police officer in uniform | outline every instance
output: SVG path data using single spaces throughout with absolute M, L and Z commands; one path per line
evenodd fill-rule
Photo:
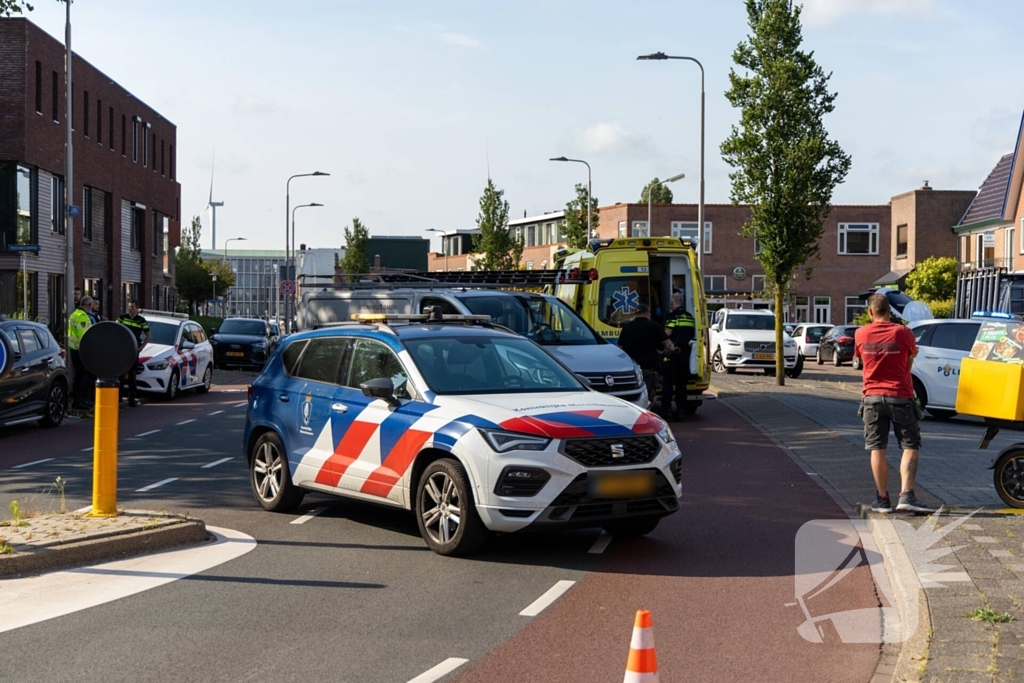
M 120 315 L 118 322 L 128 328 L 136 338 L 139 352 L 143 349 L 150 336 L 150 328 L 145 318 L 139 314 L 138 306 L 136 300 L 130 300 L 127 314 Z M 136 362 L 127 374 L 128 390 L 129 390 L 128 401 L 129 407 L 135 407 L 139 404 L 136 397 L 137 391 L 137 374 L 139 369 L 138 356 Z
M 672 351 L 664 356 L 662 366 L 662 386 L 661 409 L 662 415 L 667 418 L 670 414 L 672 420 L 679 420 L 686 406 L 687 390 L 690 373 L 690 342 L 695 339 L 695 320 L 684 308 L 684 296 L 678 292 L 671 294 L 671 311 L 667 317 L 665 327 L 671 343 Z M 676 403 L 675 409 L 671 410 L 673 397 Z
M 83 296 L 69 318 L 67 337 L 67 346 L 70 354 L 73 370 L 72 408 L 76 410 L 87 410 L 89 406 L 88 394 L 91 376 L 81 361 L 79 351 L 82 337 L 93 323 L 90 313 L 92 306 L 92 298 L 88 296 Z

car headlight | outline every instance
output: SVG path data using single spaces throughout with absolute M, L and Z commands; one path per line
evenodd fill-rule
M 729 338 L 727 338 L 724 340 L 727 345 L 738 346 L 740 346 L 742 342 L 738 340 Z
M 634 369 L 636 377 L 638 384 L 643 384 L 644 382 L 643 370 L 638 364 L 634 362 Z
M 261 343 L 257 343 L 253 344 L 252 348 L 255 350 L 262 350 L 266 348 L 266 343 L 264 342 L 259 342 Z
M 796 347 L 796 343 L 793 339 L 789 339 L 784 342 L 784 346 L 787 347 Z
M 520 433 L 489 429 L 478 429 L 495 452 L 502 453 L 516 450 L 527 451 L 543 451 L 551 444 L 552 439 L 544 437 L 533 436 Z
M 151 370 L 156 371 L 161 371 L 166 369 L 169 367 L 169 363 L 166 361 L 159 361 L 148 364 L 146 367 Z
M 670 427 L 666 423 L 658 433 L 659 438 L 668 445 L 674 443 L 676 439 Z

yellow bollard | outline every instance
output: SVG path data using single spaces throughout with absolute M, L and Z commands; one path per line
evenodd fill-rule
M 94 461 L 92 510 L 85 516 L 92 517 L 117 517 L 117 475 L 118 427 L 120 396 L 120 381 L 98 380 L 96 384 L 96 395 L 94 429 Z

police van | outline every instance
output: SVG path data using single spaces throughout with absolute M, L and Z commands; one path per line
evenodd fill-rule
M 707 355 L 708 320 L 702 275 L 698 267 L 694 244 L 688 240 L 667 237 L 593 239 L 586 250 L 560 252 L 556 254 L 556 268 L 587 273 L 588 277 L 585 281 L 556 284 L 550 288 L 556 296 L 575 310 L 604 338 L 614 342 L 618 339 L 622 327 L 634 318 L 639 304 L 649 305 L 654 320 L 662 323 L 669 312 L 671 293 L 680 292 L 684 295 L 684 306 L 696 321 L 694 356 L 691 360 L 691 382 L 687 390 L 691 398 L 684 412 L 692 415 L 701 404 L 700 397 L 709 388 L 710 372 Z

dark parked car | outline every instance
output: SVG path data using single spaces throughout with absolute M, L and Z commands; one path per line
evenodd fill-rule
M 226 318 L 210 337 L 214 355 L 214 363 L 216 367 L 242 366 L 262 367 L 268 358 L 272 355 L 277 343 L 277 338 L 268 322 L 257 318 Z
M 34 421 L 45 427 L 58 427 L 64 419 L 68 393 L 68 376 L 63 351 L 47 328 L 38 323 L 0 318 L 0 427 Z
M 853 325 L 838 325 L 829 330 L 821 339 L 818 346 L 816 359 L 818 366 L 830 360 L 837 368 L 845 362 L 854 361 L 854 368 L 859 370 L 859 363 L 854 360 L 854 335 L 859 326 Z

